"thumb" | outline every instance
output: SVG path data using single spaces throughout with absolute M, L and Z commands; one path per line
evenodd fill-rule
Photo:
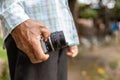
M 41 59 L 37 60 L 36 59 L 34 60 L 35 59 L 30 59 L 33 64 L 40 63 L 47 60 L 49 57 L 49 55 L 47 53 L 44 58 L 44 60 L 39 60 Z
M 41 56 L 41 60 L 44 61 L 45 61 L 49 58 L 49 54 L 44 54 Z
M 36 59 L 36 61 L 42 60 L 40 61 L 45 61 L 49 58 L 49 54 L 45 54 L 42 48 L 40 41 L 40 36 L 37 37 L 36 35 L 36 38 L 32 38 L 32 44 L 31 42 L 32 48 L 31 50 L 33 51 L 31 51 L 34 55 Z M 34 35 L 33 37 L 35 37 Z

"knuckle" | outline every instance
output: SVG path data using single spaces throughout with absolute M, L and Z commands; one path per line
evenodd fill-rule
M 49 30 L 48 34 L 50 35 L 51 33 Z
M 45 29 L 47 27 L 43 24 L 42 24 L 39 26 L 43 29 Z

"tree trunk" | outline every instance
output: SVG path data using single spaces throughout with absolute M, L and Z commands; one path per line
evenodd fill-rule
M 74 20 L 77 30 L 78 30 L 79 30 L 79 24 L 78 26 L 77 20 L 79 15 L 79 7 L 77 5 L 77 0 L 68 0 L 70 9 L 72 13 Z M 79 33 L 79 31 L 78 31 L 78 35 Z
M 104 32 L 105 34 L 104 35 L 108 34 L 109 32 L 109 19 L 108 10 L 107 6 L 104 6 L 102 2 L 103 2 L 103 0 L 99 0 L 99 3 L 98 4 L 100 8 L 98 14 L 99 12 L 99 17 L 98 18 L 102 20 L 105 26 Z
M 78 9 L 77 4 L 77 0 L 68 0 L 70 9 L 75 20 L 78 18 Z

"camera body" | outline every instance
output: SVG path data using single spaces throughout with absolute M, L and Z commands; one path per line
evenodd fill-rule
M 44 52 L 45 53 L 58 50 L 64 48 L 68 46 L 68 44 L 65 39 L 65 37 L 63 31 L 59 31 L 55 32 L 51 33 L 51 34 L 47 41 L 45 42 L 44 43 L 43 38 L 42 36 L 40 41 L 41 42 L 41 46 Z

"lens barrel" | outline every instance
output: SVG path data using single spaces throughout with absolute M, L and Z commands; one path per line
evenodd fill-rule
M 51 34 L 47 42 L 45 42 L 46 48 L 48 51 L 48 52 L 58 50 L 67 46 L 67 45 L 63 31 L 60 31 L 52 33 Z

